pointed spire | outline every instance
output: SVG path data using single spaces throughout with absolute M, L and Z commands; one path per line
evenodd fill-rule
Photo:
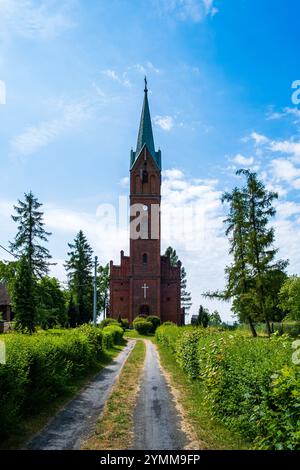
M 139 130 L 137 142 L 136 153 L 137 157 L 145 143 L 153 158 L 155 158 L 155 150 L 150 113 L 148 99 L 148 95 L 147 78 L 145 77 L 144 101 L 141 116 Z

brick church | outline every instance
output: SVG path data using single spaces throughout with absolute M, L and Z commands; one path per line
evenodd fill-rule
M 112 260 L 110 264 L 110 299 L 109 316 L 113 318 L 127 318 L 131 323 L 137 315 L 156 315 L 160 317 L 162 322 L 171 321 L 180 325 L 184 323 L 184 312 L 181 308 L 180 295 L 180 261 L 176 266 L 172 266 L 168 257 L 161 255 L 161 231 L 160 214 L 161 192 L 161 152 L 155 150 L 151 120 L 149 108 L 147 82 L 145 78 L 144 98 L 137 141 L 136 151 L 131 150 L 130 161 L 130 256 L 125 256 L 121 250 L 120 265 L 114 265 Z

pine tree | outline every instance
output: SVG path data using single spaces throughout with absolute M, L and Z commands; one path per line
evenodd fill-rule
M 223 323 L 222 322 L 219 312 L 216 310 L 209 314 L 209 325 L 214 327 L 219 326 Z
M 69 286 L 70 290 L 73 295 L 74 301 L 78 309 L 79 317 L 78 322 L 79 324 L 88 323 L 92 318 L 93 289 L 92 276 L 93 261 L 92 258 L 92 250 L 83 232 L 80 230 L 73 242 L 68 245 L 71 250 L 68 254 L 69 258 L 65 263 L 65 267 L 68 273 Z
M 68 306 L 68 310 L 67 314 L 69 325 L 71 328 L 75 328 L 78 324 L 79 318 L 79 314 L 78 309 L 74 301 L 73 295 L 71 294 L 70 300 Z
M 25 201 L 18 201 L 19 206 L 13 206 L 17 214 L 12 216 L 13 220 L 18 223 L 18 231 L 14 241 L 10 243 L 11 250 L 19 256 L 25 256 L 28 262 L 29 268 L 35 277 L 41 277 L 49 272 L 49 261 L 51 258 L 49 251 L 39 242 L 47 242 L 51 233 L 44 230 L 43 212 L 39 211 L 42 205 L 37 199 L 30 190 L 30 192 L 25 194 Z
M 185 310 L 185 312 L 188 312 L 190 309 L 192 304 L 191 299 L 191 293 L 187 291 L 187 278 L 186 272 L 184 267 L 181 267 L 181 308 L 182 306 Z
M 253 285 L 250 270 L 247 264 L 248 219 L 247 212 L 247 199 L 244 193 L 236 187 L 231 193 L 224 193 L 221 201 L 229 203 L 229 213 L 227 219 L 224 221 L 227 225 L 226 235 L 229 237 L 230 247 L 229 251 L 233 258 L 233 263 L 226 267 L 225 271 L 227 278 L 227 285 L 224 294 L 225 299 L 233 298 L 233 310 L 238 316 L 240 320 L 248 322 L 253 336 L 256 337 L 257 335 L 254 324 L 256 316 L 256 310 L 252 300 L 253 298 Z
M 184 267 L 182 265 L 181 267 L 181 274 L 180 272 L 181 279 L 180 283 L 181 289 L 181 307 L 184 307 L 186 312 L 190 310 L 192 304 L 191 299 L 191 293 L 186 290 L 187 286 L 187 275 Z M 170 260 L 171 267 L 172 266 L 177 266 L 178 260 L 179 262 L 178 256 L 175 249 L 174 249 L 170 246 L 166 249 L 164 257 L 165 256 L 167 256 Z
M 107 264 L 103 266 L 99 266 L 97 272 L 97 284 L 98 296 L 97 294 L 98 302 L 98 310 L 104 312 L 109 302 L 109 264 Z
M 166 249 L 165 253 L 165 257 L 166 255 L 170 260 L 171 267 L 172 266 L 176 266 L 178 261 L 178 257 L 175 249 L 174 249 L 170 246 Z
M 259 310 L 266 323 L 268 334 L 271 335 L 270 317 L 267 305 L 267 301 L 268 293 L 266 288 L 269 274 L 273 271 L 283 271 L 286 267 L 289 261 L 275 261 L 275 257 L 278 251 L 273 245 L 274 241 L 274 228 L 269 227 L 270 218 L 274 216 L 276 211 L 273 205 L 273 201 L 278 198 L 277 193 L 268 191 L 262 182 L 258 180 L 257 174 L 241 168 L 236 174 L 246 176 L 246 186 L 243 191 L 246 199 L 247 214 L 248 218 L 247 223 L 247 251 L 246 255 L 247 261 L 251 269 L 251 274 L 258 303 Z
M 36 318 L 36 283 L 28 260 L 25 255 L 20 258 L 18 264 L 18 268 L 14 285 L 13 308 L 15 313 L 16 329 L 24 333 L 28 333 L 32 334 L 35 330 Z
M 200 305 L 198 313 L 197 325 L 202 326 L 206 329 L 209 323 L 209 313 L 207 309 L 204 309 L 202 305 Z

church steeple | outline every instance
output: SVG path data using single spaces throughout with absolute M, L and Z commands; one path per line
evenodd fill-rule
M 145 81 L 144 98 L 139 127 L 136 150 L 135 152 L 131 151 L 131 167 L 133 166 L 141 151 L 145 145 L 146 145 L 151 155 L 158 166 L 161 170 L 161 151 L 156 152 L 155 150 L 151 119 L 149 107 L 148 97 L 148 93 L 147 80 L 145 76 Z

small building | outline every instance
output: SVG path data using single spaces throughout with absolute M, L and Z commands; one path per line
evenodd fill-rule
M 11 322 L 13 318 L 13 314 L 12 310 L 11 301 L 7 288 L 4 283 L 0 283 L 0 333 L 9 329 L 10 327 L 10 322 Z

